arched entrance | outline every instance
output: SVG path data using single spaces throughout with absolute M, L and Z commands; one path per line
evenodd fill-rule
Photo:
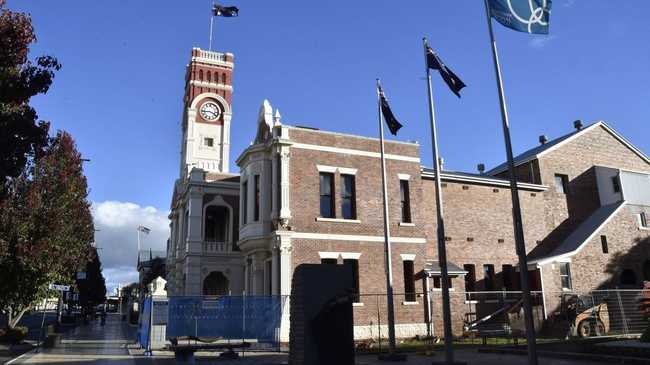
M 203 284 L 203 295 L 213 296 L 220 295 L 227 295 L 229 291 L 229 283 L 228 278 L 225 277 L 222 272 L 218 271 L 213 271 L 204 279 Z

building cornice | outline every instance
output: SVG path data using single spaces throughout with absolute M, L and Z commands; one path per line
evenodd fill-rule
M 502 187 L 510 188 L 510 183 L 508 180 L 496 178 L 489 176 L 468 175 L 450 172 L 442 172 L 442 181 L 471 183 L 489 186 Z M 548 186 L 542 185 L 518 182 L 517 185 L 519 189 L 525 190 L 542 192 L 548 190 Z M 435 173 L 422 168 L 421 175 L 423 179 L 435 179 Z

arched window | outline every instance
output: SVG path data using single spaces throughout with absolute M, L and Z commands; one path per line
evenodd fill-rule
M 211 77 L 212 75 L 210 71 L 207 71 L 207 82 L 211 82 Z
M 635 272 L 633 270 L 629 269 L 624 269 L 621 273 L 620 280 L 620 284 L 623 285 L 634 285 L 637 283 L 636 276 Z
M 203 284 L 203 295 L 215 296 L 218 295 L 227 295 L 229 290 L 229 283 L 228 279 L 224 276 L 222 272 L 218 271 L 213 271 L 204 279 Z
M 222 83 L 224 84 L 228 83 L 227 82 L 226 74 L 224 73 L 222 73 Z
M 202 82 L 203 78 L 203 70 L 199 70 L 199 80 L 201 80 Z
M 219 82 L 219 76 L 218 72 L 215 72 L 214 76 L 215 76 L 214 82 L 217 83 Z
M 207 206 L 205 214 L 205 221 L 204 229 L 205 241 L 212 242 L 227 242 L 229 239 L 228 231 L 229 223 L 229 212 L 227 208 L 223 206 Z

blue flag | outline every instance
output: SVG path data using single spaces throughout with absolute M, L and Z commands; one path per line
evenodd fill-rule
M 490 13 L 498 22 L 507 27 L 521 32 L 525 32 L 535 34 L 548 34 L 549 24 L 549 18 L 551 7 L 551 0 L 488 0 L 490 8 Z

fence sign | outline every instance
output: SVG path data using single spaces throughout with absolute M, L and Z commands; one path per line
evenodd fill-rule
M 70 286 L 64 285 L 53 284 L 49 284 L 49 289 L 53 290 L 64 291 L 64 292 L 70 290 Z

